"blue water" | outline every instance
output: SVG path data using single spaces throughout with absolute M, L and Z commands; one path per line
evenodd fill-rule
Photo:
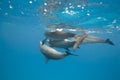
M 42 5 L 45 3 L 44 0 L 0 0 L 0 80 L 120 80 L 120 14 L 120 4 L 119 6 L 120 1 L 118 0 L 89 0 L 89 5 L 84 6 L 84 2 L 80 4 L 78 4 L 78 0 L 61 0 L 63 4 L 59 7 L 55 7 L 50 11 L 53 11 L 53 13 L 47 13 L 47 18 L 40 9 L 45 7 Z M 77 54 L 80 56 L 70 56 L 63 58 L 65 59 L 57 60 L 50 60 L 47 65 L 46 63 L 45 65 L 45 58 L 41 53 L 39 47 L 39 41 L 44 39 L 46 37 L 43 35 L 46 30 L 46 25 L 49 23 L 60 23 L 58 22 L 67 23 L 71 23 L 71 28 L 77 28 L 74 26 L 81 26 L 86 29 L 87 29 L 90 35 L 95 35 L 99 37 L 101 37 L 105 39 L 108 38 L 112 40 L 116 46 L 112 46 L 107 44 L 91 44 L 81 45 L 80 48 L 74 52 L 72 53 Z M 69 6 L 73 7 L 75 8 L 69 8 L 69 12 L 65 12 L 65 8 Z M 83 6 L 82 7 L 78 8 L 81 5 Z M 55 15 L 58 18 L 54 18 Z M 79 6 L 77 8 L 76 5 L 79 5 Z M 51 1 L 53 0 L 48 0 Z M 70 5 L 72 4 L 73 6 Z

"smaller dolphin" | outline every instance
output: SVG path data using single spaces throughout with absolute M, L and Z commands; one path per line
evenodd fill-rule
M 71 47 L 75 46 L 75 42 L 77 46 L 79 45 L 78 43 L 79 43 L 79 41 L 81 41 L 80 44 L 106 43 L 111 45 L 114 45 L 114 43 L 110 39 L 106 39 L 107 40 L 95 36 L 87 36 L 85 35 L 83 36 L 83 38 L 80 38 L 81 37 L 81 35 L 76 35 L 75 38 L 72 38 L 72 39 L 64 39 L 64 40 L 49 40 L 49 43 L 51 47 L 59 47 L 59 48 L 65 48 L 65 49 L 71 48 Z M 81 41 L 81 39 L 82 39 L 83 41 Z M 76 43 L 76 41 L 78 42 Z M 79 37 L 77 38 L 77 37 Z M 79 39 L 80 39 L 80 40 Z M 82 43 L 81 42 L 82 42 Z
M 87 36 L 87 34 L 85 33 L 81 35 L 79 35 L 79 34 L 74 36 L 74 40 L 65 39 L 61 40 L 51 40 L 50 38 L 49 42 L 51 47 L 55 47 L 53 46 L 57 47 L 64 48 L 68 50 L 68 48 L 73 47 L 74 52 L 75 51 L 83 41 Z
M 54 60 L 58 60 L 63 58 L 69 55 L 73 55 L 76 56 L 78 55 L 71 54 L 71 53 L 67 51 L 64 53 L 58 51 L 51 47 L 44 44 L 40 41 L 40 50 L 46 58 L 46 63 L 48 63 L 48 60 L 53 59 Z
M 68 51 L 68 48 L 74 47 L 72 46 L 74 45 L 76 41 L 74 40 L 65 39 L 61 40 L 53 40 L 49 39 L 49 41 L 48 41 L 51 47 L 55 47 L 67 49 Z
M 71 37 L 74 37 L 76 34 L 68 32 L 55 31 L 53 32 L 45 32 L 45 36 L 48 38 L 53 39 L 61 39 L 59 40 L 69 38 Z

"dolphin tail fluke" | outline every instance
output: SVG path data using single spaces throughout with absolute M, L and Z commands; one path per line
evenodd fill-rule
M 78 56 L 78 55 L 70 53 L 69 51 L 66 51 L 67 55 L 69 55 Z
M 111 44 L 109 45 L 114 45 L 114 44 L 110 39 L 106 39 L 106 43 Z

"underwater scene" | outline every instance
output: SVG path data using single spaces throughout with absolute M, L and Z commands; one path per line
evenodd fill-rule
M 0 0 L 0 80 L 120 80 L 120 8 L 120 0 Z

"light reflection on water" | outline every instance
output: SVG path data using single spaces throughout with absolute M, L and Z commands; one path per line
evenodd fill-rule
M 46 28 L 44 29 L 51 31 L 58 29 L 66 29 L 70 31 L 80 31 L 84 29 L 82 28 L 85 28 L 84 30 L 89 33 L 100 33 L 101 30 L 99 29 L 96 30 L 96 28 L 103 28 L 103 31 L 107 33 L 112 33 L 112 31 L 113 29 L 118 31 L 120 30 L 119 25 L 120 21 L 118 17 L 116 17 L 117 14 L 115 13 L 114 12 L 113 17 L 111 17 L 112 13 L 109 13 L 110 5 L 109 3 L 101 2 L 103 1 L 92 2 L 85 0 L 76 0 L 73 2 L 66 0 L 45 0 L 43 5 L 40 6 L 40 11 L 42 14 L 42 16 L 47 17 L 44 19 L 49 20 L 46 25 Z M 107 10 L 108 14 L 103 12 Z M 89 28 L 89 29 L 85 29 L 87 28 Z M 99 14 L 100 13 L 102 14 Z M 115 17 L 114 15 L 115 14 Z

